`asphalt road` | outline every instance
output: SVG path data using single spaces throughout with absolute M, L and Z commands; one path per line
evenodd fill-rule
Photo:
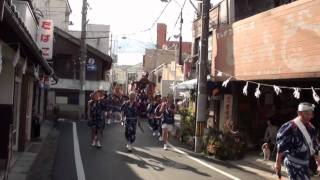
M 83 167 L 83 171 L 85 175 L 85 180 L 170 180 L 224 180 L 235 179 L 252 180 L 275 179 L 275 177 L 263 172 L 251 173 L 235 167 L 229 167 L 222 163 L 218 163 L 183 153 L 177 151 L 176 149 L 183 150 L 178 144 L 173 143 L 176 148 L 171 147 L 166 151 L 163 150 L 162 145 L 156 138 L 151 136 L 151 131 L 144 124 L 145 134 L 137 129 L 137 140 L 134 146 L 134 151 L 128 154 L 125 147 L 126 143 L 124 136 L 124 128 L 118 124 L 109 125 L 105 128 L 102 149 L 97 149 L 90 146 L 90 131 L 85 122 L 81 122 L 76 124 L 80 150 Z M 81 169 L 76 166 L 79 161 L 79 157 L 76 161 L 74 153 L 75 149 L 74 144 L 72 123 L 65 122 L 59 125 L 60 131 L 59 145 L 56 157 L 53 180 L 77 180 L 82 178 L 77 175 Z

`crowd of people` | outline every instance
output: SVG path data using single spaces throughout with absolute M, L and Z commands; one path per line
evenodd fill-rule
M 129 96 L 125 96 L 122 92 L 120 87 L 114 84 L 110 94 L 100 90 L 95 91 L 91 94 L 88 109 L 89 119 L 88 124 L 91 128 L 91 133 L 92 146 L 102 148 L 101 140 L 103 136 L 103 131 L 106 124 L 111 123 L 111 120 L 120 122 L 125 128 L 124 137 L 127 142 L 126 147 L 129 153 L 133 150 L 133 145 L 136 140 L 136 130 L 137 126 L 144 132 L 140 120 L 144 119 L 139 117 L 146 117 L 149 125 L 152 130 L 152 135 L 159 138 L 159 141 L 163 142 L 163 148 L 167 151 L 170 132 L 173 132 L 175 128 L 175 122 L 174 117 L 176 110 L 172 93 L 165 97 L 163 97 L 159 94 L 154 93 L 154 87 L 150 85 L 146 76 L 141 80 L 133 84 L 129 92 Z M 309 103 L 301 103 L 298 108 L 298 116 L 293 120 L 288 122 L 281 126 L 279 131 L 277 127 L 272 125 L 271 121 L 268 121 L 268 126 L 264 138 L 265 142 L 262 147 L 264 154 L 264 159 L 269 160 L 271 154 L 271 150 L 276 153 L 276 161 L 274 169 L 281 179 L 281 167 L 283 161 L 288 170 L 289 179 L 295 180 L 298 179 L 310 179 L 309 173 L 310 167 L 309 163 L 312 159 L 320 168 L 320 158 L 318 154 L 319 151 L 316 134 L 316 130 L 311 123 L 313 116 L 314 106 Z
M 112 90 L 109 94 L 106 92 L 101 90 L 97 90 L 90 95 L 90 99 L 88 103 L 88 114 L 89 118 L 88 125 L 91 129 L 91 139 L 93 147 L 102 148 L 101 140 L 103 136 L 103 131 L 106 125 L 115 122 L 121 123 L 125 128 L 124 138 L 127 140 L 126 148 L 130 153 L 133 149 L 133 145 L 136 139 L 136 130 L 137 126 L 143 131 L 141 120 L 147 119 L 152 130 L 152 135 L 158 137 L 159 141 L 163 142 L 165 151 L 168 147 L 169 134 L 174 130 L 174 116 L 176 109 L 173 99 L 173 95 L 169 94 L 167 97 L 163 97 L 159 94 L 152 92 L 154 90 L 151 83 L 151 89 L 148 81 L 145 79 L 148 77 L 143 77 L 140 81 L 136 83 L 130 91 L 128 96 L 125 96 L 121 89 L 117 84 L 113 84 Z

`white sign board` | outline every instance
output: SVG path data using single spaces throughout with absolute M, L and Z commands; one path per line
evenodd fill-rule
M 39 47 L 42 52 L 42 56 L 47 60 L 51 60 L 52 59 L 53 45 L 53 35 L 54 27 L 53 22 L 54 21 L 50 20 L 41 19 L 40 22 L 39 27 L 40 27 L 38 35 L 38 43 Z

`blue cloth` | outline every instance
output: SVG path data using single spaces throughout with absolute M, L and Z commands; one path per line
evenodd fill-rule
M 136 138 L 136 128 L 137 120 L 129 120 L 131 121 L 127 121 L 125 125 L 125 137 L 128 142 L 132 144 L 133 143 L 135 142 Z
M 104 112 L 106 108 L 102 102 L 93 102 L 91 105 L 90 112 L 91 110 L 91 120 L 89 124 L 92 128 L 96 128 L 101 129 L 99 128 L 104 128 L 105 124 L 104 117 Z
M 162 124 L 174 124 L 174 116 L 173 109 L 175 108 L 173 104 L 172 105 L 168 105 L 170 106 L 164 111 L 163 115 L 163 119 Z
M 298 127 L 294 122 L 295 121 L 291 121 L 284 124 L 279 130 L 277 136 L 277 141 L 276 139 L 277 144 L 278 152 L 284 154 L 285 159 L 284 163 L 288 170 L 290 180 L 309 180 L 310 178 L 308 170 L 309 170 L 309 161 L 312 156 L 309 149 L 308 145 L 306 142 L 302 133 Z M 306 128 L 310 136 L 313 141 L 315 150 L 318 151 L 318 146 L 316 140 L 316 129 L 310 124 L 306 124 Z
M 159 122 L 156 121 L 159 120 L 155 118 L 156 113 L 155 112 L 156 108 L 158 107 L 159 103 L 152 103 L 148 105 L 147 112 L 148 117 L 150 125 L 153 130 L 153 131 L 157 131 L 158 130 Z
M 119 112 L 121 111 L 122 101 L 122 97 L 120 97 L 115 95 L 111 95 L 113 96 L 110 96 L 109 100 L 108 98 L 109 111 L 115 112 Z
M 136 129 L 138 114 L 138 107 L 136 103 L 132 104 L 129 103 L 131 102 L 125 102 L 121 108 L 121 110 L 126 118 L 125 129 L 125 137 L 128 142 L 132 144 L 133 143 L 135 142 L 136 136 Z
M 162 125 L 161 119 L 157 118 L 154 118 L 153 124 L 153 128 L 152 126 L 154 132 L 159 131 L 159 133 Z

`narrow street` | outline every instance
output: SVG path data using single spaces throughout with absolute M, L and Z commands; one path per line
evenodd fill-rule
M 90 132 L 84 121 L 76 124 L 80 150 L 85 179 L 92 180 L 104 180 L 109 179 L 120 180 L 124 179 L 139 180 L 165 180 L 169 179 L 184 180 L 206 180 L 213 179 L 218 180 L 231 179 L 236 180 L 240 179 L 251 180 L 259 180 L 272 178 L 271 174 L 254 174 L 237 169 L 223 166 L 201 160 L 180 152 L 177 147 L 170 147 L 168 151 L 164 151 L 161 144 L 152 136 L 148 127 L 144 125 L 145 134 L 137 129 L 138 134 L 137 139 L 133 153 L 127 153 L 125 147 L 125 140 L 123 136 L 124 130 L 122 126 L 115 124 L 107 126 L 104 132 L 103 145 L 103 149 L 97 149 L 90 146 Z M 73 123 L 69 122 L 65 122 L 60 124 L 59 128 L 61 132 L 54 170 L 54 180 L 66 180 L 83 179 L 81 176 L 82 167 L 78 167 L 78 173 L 81 175 L 77 175 L 77 171 L 76 164 L 79 164 L 79 158 L 75 162 L 74 153 L 77 148 L 74 148 L 73 131 Z

